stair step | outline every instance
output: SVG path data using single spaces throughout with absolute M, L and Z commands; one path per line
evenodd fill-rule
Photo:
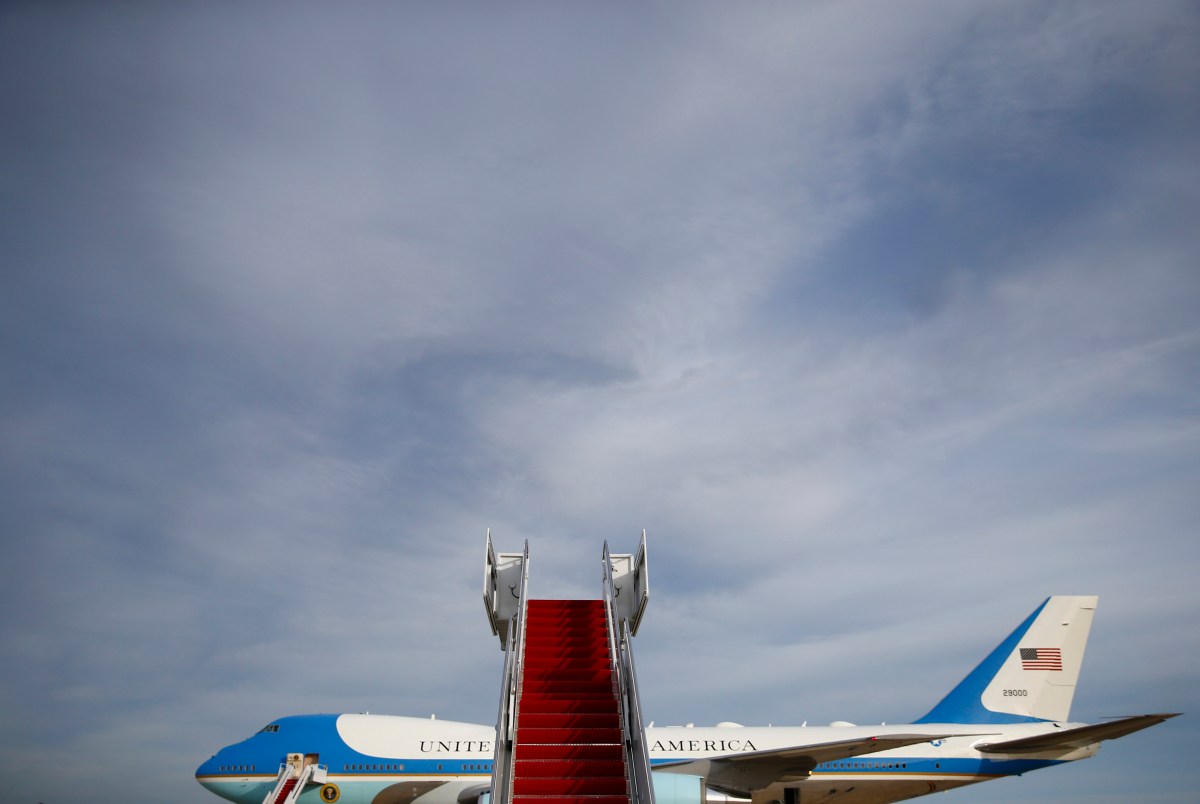
M 516 760 L 515 775 L 521 778 L 567 778 L 582 777 L 586 778 L 615 777 L 624 778 L 625 766 L 623 759 L 613 760 L 567 759 L 535 759 L 531 760 Z
M 559 728 L 517 727 L 516 742 L 522 744 L 622 744 L 621 730 L 617 727 L 607 728 Z
M 533 634 L 531 639 L 526 640 L 525 656 L 527 660 L 533 653 L 550 656 L 590 656 L 599 655 L 607 657 L 610 653 L 606 633 L 602 635 L 596 634 L 581 636 L 572 636 L 559 633 L 542 635 Z
M 602 685 L 598 684 L 592 685 L 597 688 L 589 692 L 585 691 L 575 692 L 563 691 L 552 689 L 530 689 L 524 690 L 523 697 L 527 699 L 531 698 L 541 700 L 616 700 L 611 683 Z
M 588 608 L 599 608 L 604 612 L 604 600 L 529 600 L 529 611 L 569 611 L 588 610 Z
M 534 778 L 515 777 L 513 781 L 513 796 L 526 795 L 624 795 L 628 789 L 624 775 L 611 777 Z
M 513 796 L 513 804 L 630 804 L 627 795 L 616 796 L 606 795 L 579 795 L 569 796 L 547 795 L 526 795 L 522 796 Z
M 608 666 L 611 662 L 610 655 L 606 645 L 598 646 L 589 643 L 586 649 L 574 648 L 558 648 L 551 646 L 535 646 L 527 643 L 523 664 L 566 662 L 601 662 Z
M 514 746 L 514 754 L 517 761 L 543 759 L 583 759 L 623 761 L 624 753 L 623 745 L 617 744 L 528 744 Z
M 528 687 L 532 681 L 535 685 L 561 683 L 592 683 L 611 684 L 613 672 L 607 667 L 586 669 L 558 670 L 548 668 L 525 668 L 523 674 L 524 686 Z
M 596 656 L 608 657 L 610 653 L 606 635 L 594 635 L 586 637 L 541 636 L 535 634 L 526 640 L 525 657 L 527 659 L 537 656 L 555 657 Z
M 528 623 L 526 629 L 528 638 L 546 640 L 552 643 L 560 641 L 607 640 L 608 632 L 602 624 L 594 626 L 578 624 L 547 624 Z
M 611 682 L 580 682 L 541 682 L 526 688 L 528 692 L 540 694 L 555 694 L 566 697 L 597 697 L 605 696 L 612 700 L 613 694 Z
M 611 673 L 611 667 L 607 654 L 597 656 L 584 656 L 540 655 L 532 657 L 527 657 L 523 665 L 525 673 L 538 672 L 547 672 L 565 670 L 604 670 Z
M 571 714 L 604 713 L 619 711 L 616 699 L 611 695 L 607 695 L 603 698 L 575 699 L 567 697 L 554 697 L 527 693 L 523 696 L 520 709 L 521 716 L 528 714 Z
M 615 707 L 607 713 L 536 713 L 526 712 L 523 706 L 518 722 L 518 728 L 619 728 L 620 724 L 619 713 Z

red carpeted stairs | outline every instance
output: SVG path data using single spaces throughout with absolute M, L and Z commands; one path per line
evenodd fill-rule
M 614 693 L 603 601 L 582 600 L 530 600 L 528 606 L 522 690 L 514 750 L 513 804 L 629 804 L 619 705 Z
M 287 800 L 288 796 L 296 785 L 298 780 L 294 778 L 287 779 L 274 800 L 274 802 L 283 802 Z

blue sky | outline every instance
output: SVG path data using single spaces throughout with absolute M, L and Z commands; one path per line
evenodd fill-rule
M 848 3 L 617 5 L 416 5 L 6 4 L 0 15 L 0 266 L 0 524 L 10 575 L 2 590 L 1 769 L 11 801 L 63 801 L 85 785 L 95 802 L 215 802 L 190 777 L 202 759 L 283 713 L 365 711 L 489 722 L 502 669 L 479 600 L 485 528 L 505 550 L 531 541 L 534 595 L 593 596 L 602 541 L 626 552 L 649 530 L 653 599 L 636 649 L 648 716 L 660 723 L 902 722 L 922 714 L 1049 593 L 1102 596 L 1073 717 L 1198 710 L 1200 489 L 1200 13 L 1194 3 Z M 960 802 L 1191 801 L 1200 778 L 1179 747 L 1198 735 L 1189 715 L 1108 746 L 1092 761 L 950 794 Z

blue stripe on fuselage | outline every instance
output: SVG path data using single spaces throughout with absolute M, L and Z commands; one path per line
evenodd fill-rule
M 1037 759 L 1003 760 L 983 758 L 890 757 L 886 759 L 848 759 L 818 764 L 813 770 L 814 774 L 825 773 L 851 775 L 878 775 L 882 776 L 910 774 L 934 776 L 1003 776 L 1016 775 L 1059 764 L 1064 760 L 1047 760 Z M 651 759 L 651 766 L 679 763 L 679 759 Z

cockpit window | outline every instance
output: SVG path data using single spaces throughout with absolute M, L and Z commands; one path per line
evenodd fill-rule
M 271 724 L 262 728 L 259 733 L 277 733 L 279 730 L 279 724 Z

